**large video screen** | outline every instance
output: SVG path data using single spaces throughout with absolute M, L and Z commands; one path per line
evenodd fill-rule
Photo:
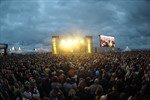
M 5 44 L 0 44 L 0 48 L 2 49 L 3 48 L 7 48 L 7 45 Z
M 111 36 L 100 35 L 100 46 L 103 47 L 115 47 L 115 38 Z

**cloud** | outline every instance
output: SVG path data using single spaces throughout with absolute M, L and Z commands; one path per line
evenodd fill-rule
M 23 41 L 27 44 L 34 47 L 38 44 L 45 46 L 49 46 L 52 35 L 69 36 L 68 35 L 74 36 L 79 35 L 83 36 L 88 35 L 93 35 L 94 46 L 99 46 L 98 34 L 110 35 L 115 37 L 117 47 L 123 48 L 127 45 L 132 48 L 150 48 L 149 44 L 150 30 L 150 2 L 147 0 L 139 1 L 141 0 L 134 0 L 130 1 L 128 0 L 124 1 L 116 0 L 62 0 L 16 0 L 9 1 L 11 0 L 1 0 L 0 5 L 0 41 L 9 43 L 14 42 L 19 42 Z

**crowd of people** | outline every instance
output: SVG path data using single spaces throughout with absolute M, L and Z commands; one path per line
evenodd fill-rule
M 150 100 L 150 52 L 148 51 L 143 52 L 137 51 L 139 52 L 127 52 L 101 53 L 85 54 L 87 53 L 79 54 L 59 54 L 55 55 L 50 53 L 40 54 L 21 55 L 19 54 L 13 55 L 9 55 L 0 58 L 0 100 Z

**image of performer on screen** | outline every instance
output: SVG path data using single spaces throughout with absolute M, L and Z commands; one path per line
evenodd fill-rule
M 113 39 L 102 38 L 101 41 L 100 45 L 101 44 L 100 46 L 105 47 L 115 47 L 115 43 Z

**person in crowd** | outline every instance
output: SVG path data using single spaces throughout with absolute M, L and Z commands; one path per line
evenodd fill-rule
M 9 55 L 0 58 L 0 100 L 20 100 L 24 99 L 35 100 L 35 99 L 42 100 L 56 99 L 61 100 L 84 100 L 82 99 L 91 100 L 149 100 L 150 98 L 150 55 L 150 51 L 133 51 L 129 52 L 123 52 L 99 53 L 87 54 L 83 53 L 75 54 L 61 54 L 55 55 L 50 53 L 36 54 L 31 54 L 25 55 L 19 54 Z
M 54 76 L 52 82 L 51 83 L 51 87 L 52 89 L 56 87 L 62 88 L 62 85 L 59 81 L 57 76 Z
M 56 86 L 57 87 L 55 87 L 51 90 L 49 95 L 50 99 L 51 100 L 65 100 L 65 97 L 63 93 L 60 89 L 60 88 Z
M 69 89 L 70 91 L 73 87 L 71 83 L 71 79 L 69 78 L 67 78 L 65 82 L 63 84 L 63 88 L 65 95 L 68 95 Z
M 94 81 L 94 82 L 90 87 L 90 93 L 95 96 L 96 93 L 97 95 L 97 91 L 98 92 L 102 93 L 103 92 L 103 88 L 99 83 L 99 79 L 97 77 Z

